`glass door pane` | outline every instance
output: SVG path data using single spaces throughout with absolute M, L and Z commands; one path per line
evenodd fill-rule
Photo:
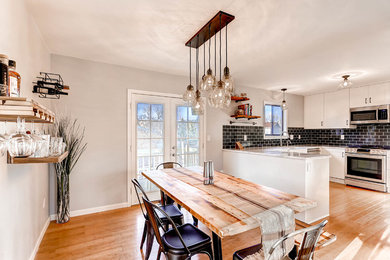
M 176 110 L 176 161 L 182 165 L 183 167 L 199 165 L 200 163 L 200 125 L 199 116 L 193 113 L 191 107 L 186 106 L 182 105 L 177 105 Z
M 141 173 L 144 171 L 148 171 L 155 170 L 158 165 L 164 161 L 164 149 L 165 145 L 164 140 L 164 104 L 157 104 L 140 102 L 136 104 L 136 146 L 137 156 L 136 160 L 137 166 L 137 178 L 144 189 L 148 192 L 153 191 L 158 191 L 157 187 L 152 184 L 143 177 Z

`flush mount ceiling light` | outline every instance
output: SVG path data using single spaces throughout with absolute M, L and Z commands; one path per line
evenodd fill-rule
M 285 94 L 287 90 L 287 88 L 282 88 L 281 90 L 283 94 L 282 108 L 283 110 L 287 110 L 288 108 L 288 106 L 285 98 Z
M 198 31 L 185 45 L 188 47 L 196 49 L 196 89 L 191 84 L 191 54 L 190 57 L 190 84 L 182 98 L 186 101 L 190 102 L 195 113 L 199 114 L 203 114 L 204 108 L 204 101 L 202 97 L 207 96 L 210 106 L 221 108 L 227 107 L 230 105 L 231 97 L 233 90 L 233 81 L 227 66 L 227 49 L 226 52 L 226 66 L 222 75 L 222 53 L 221 48 L 222 44 L 221 35 L 221 30 L 229 24 L 235 17 L 220 10 L 215 16 Z M 200 47 L 208 42 L 209 64 L 206 74 L 205 72 L 206 46 L 203 47 L 203 67 L 204 72 L 201 80 L 199 80 L 199 47 Z M 214 42 L 215 46 L 214 57 L 215 74 L 213 76 L 213 72 L 211 69 L 211 38 L 214 37 Z M 219 81 L 216 80 L 217 72 L 217 50 L 216 38 L 218 32 L 220 32 L 219 39 L 219 67 Z M 226 39 L 226 47 L 227 45 L 227 37 Z
M 350 75 L 343 75 L 342 78 L 343 80 L 339 85 L 340 88 L 347 88 L 351 86 L 352 84 L 352 83 L 349 79 Z

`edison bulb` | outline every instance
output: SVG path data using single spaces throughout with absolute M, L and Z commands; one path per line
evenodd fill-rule
M 193 86 L 192 85 L 188 85 L 186 90 L 184 94 L 183 95 L 183 100 L 187 102 L 193 102 L 195 100 L 195 96 L 196 94 Z
M 216 76 L 212 75 L 212 70 L 210 69 L 207 70 L 207 75 L 205 77 L 205 90 L 210 90 L 213 86 L 214 84 L 215 86 L 215 77 Z

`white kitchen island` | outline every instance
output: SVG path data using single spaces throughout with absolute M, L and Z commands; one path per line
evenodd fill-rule
M 306 223 L 311 223 L 323 218 L 329 216 L 329 160 L 330 156 L 319 154 L 311 154 L 305 153 L 305 147 L 298 147 L 288 148 L 274 147 L 272 148 L 248 148 L 244 150 L 223 149 L 223 171 L 227 174 L 259 184 L 277 189 L 289 193 L 312 200 L 317 202 L 317 207 L 302 213 L 296 215 L 297 219 Z

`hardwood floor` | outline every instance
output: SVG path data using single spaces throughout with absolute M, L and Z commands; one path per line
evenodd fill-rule
M 49 227 L 40 246 L 36 259 L 143 259 L 142 253 L 139 249 L 144 220 L 140 210 L 137 206 L 129 208 L 115 210 L 71 218 L 71 222 L 61 225 L 51 222 Z M 330 210 L 329 222 L 325 229 L 329 232 L 336 234 L 338 238 L 336 242 L 318 251 L 315 255 L 315 259 L 390 259 L 390 194 L 383 193 L 345 186 L 340 184 L 331 183 Z M 222 241 L 223 247 L 224 259 L 231 259 L 234 251 L 260 242 L 259 230 L 253 230 L 240 235 L 227 238 Z M 155 259 L 157 252 L 157 244 L 155 244 L 150 259 Z M 191 223 L 192 219 L 189 214 L 185 214 L 185 220 Z M 201 256 L 192 259 L 208 259 L 207 257 Z M 200 228 L 208 232 L 201 223 Z

